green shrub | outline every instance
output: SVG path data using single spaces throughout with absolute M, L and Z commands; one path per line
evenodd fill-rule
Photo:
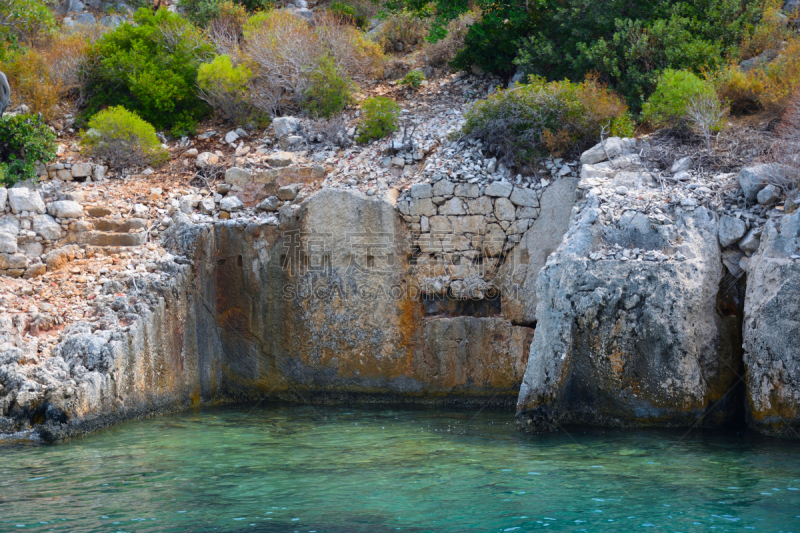
M 330 56 L 326 55 L 318 59 L 315 67 L 309 76 L 309 86 L 304 92 L 301 102 L 303 109 L 309 114 L 316 117 L 330 118 L 344 110 L 352 101 L 352 94 L 354 90 L 354 85 L 350 79 L 342 76 L 337 70 L 333 60 Z
M 546 154 L 561 155 L 569 154 L 576 155 L 598 141 L 603 126 L 608 133 L 628 136 L 632 135 L 632 121 L 623 100 L 591 76 L 579 84 L 566 81 L 548 83 L 544 78 L 531 76 L 530 83 L 510 90 L 499 90 L 485 100 L 476 102 L 466 115 L 466 120 L 461 132 L 462 136 L 481 140 L 490 145 L 490 150 L 498 154 L 503 162 L 512 166 L 521 167 Z
M 189 20 L 198 26 L 205 27 L 212 21 L 220 16 L 225 14 L 226 8 L 225 4 L 230 2 L 230 0 L 180 0 L 179 4 L 183 8 L 186 15 Z M 248 11 L 252 12 L 270 9 L 272 5 L 272 0 L 234 0 L 234 3 L 243 7 Z
M 120 106 L 106 109 L 98 113 L 89 121 L 88 130 L 82 133 L 82 144 L 87 153 L 108 161 L 111 167 L 123 169 L 131 169 L 160 164 L 166 161 L 169 157 L 168 153 L 162 146 L 156 134 L 154 127 L 142 119 L 136 114 Z
M 659 76 L 655 91 L 644 104 L 642 112 L 642 120 L 654 126 L 670 125 L 685 119 L 687 114 L 687 108 L 693 98 L 704 96 L 717 96 L 712 84 L 701 79 L 691 72 L 667 69 Z
M 399 82 L 404 85 L 408 85 L 414 89 L 418 89 L 422 84 L 425 79 L 424 73 L 420 69 L 416 69 L 408 72 L 405 77 Z
M 471 12 L 466 12 L 456 19 L 450 21 L 444 30 L 446 32 L 443 38 L 426 46 L 424 50 L 424 55 L 428 65 L 439 68 L 450 62 L 455 58 L 457 53 L 464 47 L 464 40 L 468 32 L 470 26 L 475 23 L 475 15 Z
M 623 0 L 468 0 L 434 0 L 436 14 L 429 39 L 436 41 L 444 37 L 447 23 L 474 8 L 481 16 L 470 27 L 464 39 L 464 46 L 451 63 L 457 68 L 468 69 L 474 65 L 486 71 L 510 76 L 518 66 L 524 73 L 545 76 L 550 80 L 581 79 L 588 73 L 595 73 L 624 97 L 634 110 L 638 110 L 654 88 L 658 76 L 664 68 L 693 70 L 697 73 L 714 68 L 737 56 L 740 42 L 749 35 L 755 35 L 756 48 L 763 43 L 774 41 L 775 32 L 770 33 L 758 22 L 768 17 L 765 6 L 778 0 L 652 0 L 647 2 Z M 430 0 L 391 0 L 392 3 L 424 14 Z
M 53 13 L 43 0 L 3 0 L 0 4 L 0 42 L 7 42 L 30 41 L 39 34 L 46 34 L 53 33 L 57 26 Z
M 175 137 L 193 131 L 198 120 L 207 114 L 209 109 L 197 96 L 196 79 L 199 65 L 212 57 L 212 47 L 205 42 L 200 31 L 177 14 L 161 9 L 154 13 L 149 9 L 142 8 L 134 15 L 135 24 L 124 24 L 103 36 L 89 51 L 90 63 L 94 65 L 90 74 L 89 91 L 93 96 L 88 103 L 86 114 L 91 116 L 105 106 L 122 105 L 136 113 L 159 129 L 170 129 Z
M 229 55 L 219 55 L 212 62 L 201 65 L 198 71 L 198 95 L 210 105 L 225 119 L 241 125 L 253 124 L 259 127 L 266 126 L 269 122 L 269 117 L 255 106 L 250 97 L 249 85 L 252 78 L 252 72 L 248 66 L 244 64 L 234 65 Z
M 35 165 L 51 161 L 56 156 L 55 134 L 37 117 L 30 115 L 17 115 L 0 117 L 0 184 L 12 185 L 19 180 L 36 179 Z
M 244 64 L 234 66 L 229 55 L 221 55 L 214 58 L 212 62 L 203 64 L 199 66 L 197 83 L 199 88 L 203 90 L 218 90 L 233 93 L 242 93 L 246 91 L 247 85 L 252 76 L 251 70 Z
M 329 7 L 330 13 L 362 29 L 366 29 L 368 25 L 367 17 L 359 13 L 356 7 L 342 2 L 333 2 Z
M 398 121 L 401 111 L 401 109 L 395 101 L 387 97 L 377 96 L 365 99 L 361 105 L 361 115 L 359 125 L 359 135 L 356 140 L 361 143 L 367 143 L 373 140 L 383 138 L 398 130 Z

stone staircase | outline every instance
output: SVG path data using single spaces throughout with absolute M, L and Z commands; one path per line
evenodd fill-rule
M 141 218 L 124 218 L 114 217 L 110 209 L 96 206 L 86 208 L 87 216 L 85 220 L 76 223 L 70 239 L 74 243 L 93 248 L 98 252 L 108 255 L 122 252 L 126 248 L 141 246 L 146 242 L 148 234 L 148 220 Z

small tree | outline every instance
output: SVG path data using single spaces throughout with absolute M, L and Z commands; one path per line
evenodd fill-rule
M 711 146 L 710 141 L 713 132 L 720 130 L 722 121 L 728 110 L 722 107 L 718 98 L 715 94 L 698 94 L 690 99 L 686 112 L 688 120 L 701 132 L 705 140 L 708 153 L 711 154 Z

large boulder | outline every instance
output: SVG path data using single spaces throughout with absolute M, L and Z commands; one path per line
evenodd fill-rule
M 517 423 L 521 429 L 537 431 L 552 430 L 564 424 L 584 424 L 619 427 L 716 425 L 730 418 L 734 414 L 736 394 L 727 394 L 736 384 L 741 359 L 737 317 L 720 315 L 717 304 L 723 274 L 714 215 L 703 207 L 690 212 L 677 211 L 675 225 L 654 227 L 633 222 L 647 217 L 631 214 L 610 227 L 596 222 L 600 213 L 597 197 L 590 191 L 588 202 L 572 221 L 565 239 L 540 272 L 536 288 L 538 301 L 536 330 L 518 402 Z M 589 255 L 604 242 L 648 250 L 666 250 L 675 259 L 662 261 L 589 260 Z
M 612 137 L 605 140 L 604 143 L 599 143 L 592 148 L 583 153 L 580 159 L 581 164 L 593 165 L 621 155 L 631 153 L 636 146 L 636 139 Z
M 751 258 L 748 276 L 743 329 L 744 361 L 747 371 L 748 423 L 761 432 L 798 438 L 800 434 L 800 358 L 798 350 L 800 343 L 800 263 L 793 259 L 800 249 L 800 210 L 778 222 L 772 220 L 763 233 L 758 253 Z
M 757 201 L 758 194 L 767 184 L 770 178 L 780 177 L 780 172 L 781 168 L 777 165 L 769 164 L 761 164 L 741 169 L 737 177 L 738 181 L 747 201 L 753 203 Z
M 276 136 L 281 137 L 299 132 L 301 128 L 301 124 L 299 119 L 294 117 L 280 117 L 273 119 L 272 124 Z
M 56 201 L 49 203 L 47 207 L 50 215 L 57 218 L 67 219 L 74 218 L 81 218 L 83 215 L 83 207 L 77 202 L 69 200 L 62 200 L 60 201 Z
M 8 200 L 13 213 L 29 212 L 33 213 L 40 214 L 45 212 L 45 205 L 39 193 L 26 187 L 15 187 L 8 190 Z

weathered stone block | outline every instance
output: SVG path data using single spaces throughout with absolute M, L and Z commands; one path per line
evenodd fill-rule
M 63 200 L 61 201 L 54 201 L 47 205 L 48 213 L 57 218 L 67 219 L 83 217 L 84 212 L 83 208 L 78 202 L 67 200 Z
M 516 217 L 516 210 L 514 204 L 509 199 L 500 197 L 496 199 L 494 203 L 494 212 L 495 216 L 498 220 L 513 221 Z
M 493 197 L 499 197 L 508 198 L 513 190 L 514 186 L 510 183 L 505 181 L 497 181 L 489 184 L 486 188 L 484 192 L 485 195 Z
M 466 214 L 466 212 L 463 201 L 459 197 L 454 197 L 447 201 L 441 206 L 438 209 L 438 214 L 443 215 L 462 215 Z
M 4 232 L 0 232 L 0 253 L 4 253 L 13 254 L 17 252 L 17 240 L 16 236 Z
M 22 254 L 0 253 L 0 270 L 13 269 L 23 269 L 27 268 L 29 260 L 28 257 Z
M 476 184 L 472 184 L 460 183 L 455 186 L 454 195 L 464 198 L 476 198 L 479 196 L 480 190 L 479 186 Z
M 421 198 L 432 198 L 433 194 L 431 185 L 427 183 L 418 183 L 411 186 L 409 190 L 409 196 L 414 199 Z
M 443 179 L 433 184 L 432 192 L 433 196 L 439 197 L 443 197 L 452 196 L 455 188 L 455 184 L 448 180 Z
M 539 203 L 536 191 L 529 189 L 515 187 L 510 196 L 510 201 L 515 205 L 529 207 L 539 207 Z
M 71 171 L 72 177 L 76 178 L 87 177 L 92 176 L 93 170 L 92 165 L 88 163 L 77 163 L 72 165 Z
M 8 190 L 8 200 L 13 213 L 19 213 L 25 211 L 40 214 L 45 212 L 45 205 L 39 193 L 25 187 L 15 187 Z
M 41 215 L 34 217 L 33 226 L 35 232 L 44 239 L 50 241 L 56 241 L 61 238 L 61 234 L 62 230 L 60 225 L 49 215 Z

